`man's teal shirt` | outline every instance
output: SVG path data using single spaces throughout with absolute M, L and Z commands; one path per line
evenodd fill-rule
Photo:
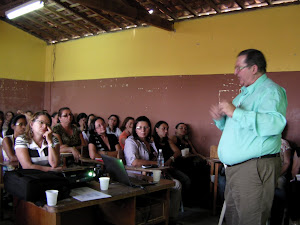
M 286 124 L 286 117 L 287 99 L 285 90 L 270 79 L 265 74 L 260 77 L 250 86 L 241 88 L 241 92 L 232 102 L 236 108 L 233 114 L 232 118 L 225 116 L 219 120 L 215 120 L 215 123 L 218 128 L 223 131 L 218 148 L 218 154 L 221 161 L 228 165 L 232 165 L 243 162 L 247 160 L 265 155 L 272 154 L 280 152 L 281 140 L 281 134 Z

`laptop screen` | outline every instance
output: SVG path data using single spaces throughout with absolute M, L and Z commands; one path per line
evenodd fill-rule
M 101 155 L 105 166 L 107 171 L 110 175 L 111 179 L 120 183 L 124 184 L 128 186 L 132 186 L 125 168 L 121 159 L 119 159 L 105 155 Z

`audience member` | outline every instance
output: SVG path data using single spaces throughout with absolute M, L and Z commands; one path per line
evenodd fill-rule
M 3 136 L 7 135 L 6 134 L 6 132 L 8 128 L 9 124 L 11 120 L 14 116 L 14 113 L 11 111 L 9 111 L 5 113 L 5 118 L 4 123 L 2 129 L 3 129 L 2 133 L 3 131 Z
M 87 126 L 87 115 L 85 113 L 81 113 L 79 114 L 78 115 L 76 119 L 77 125 L 80 129 L 82 133 L 83 137 L 87 144 L 89 140 L 87 134 L 88 127 Z
M 154 143 L 151 139 L 151 124 L 149 119 L 145 116 L 141 116 L 136 119 L 133 127 L 132 136 L 128 137 L 125 142 L 124 155 L 125 155 L 126 163 L 129 166 L 141 167 L 142 165 L 146 165 L 157 164 L 157 155 L 158 153 Z M 180 204 L 181 198 L 181 183 L 175 179 L 171 179 L 175 182 L 175 186 L 171 189 L 170 198 L 170 224 L 174 224 L 178 215 L 179 211 Z
M 51 116 L 52 122 L 52 127 L 53 127 L 59 122 L 58 117 L 58 112 L 54 112 Z
M 126 117 L 121 126 L 120 129 L 122 132 L 119 137 L 119 143 L 122 149 L 124 149 L 125 145 L 125 141 L 128 137 L 128 136 L 132 135 L 132 130 L 134 122 L 134 118 L 132 117 Z
M 281 172 L 279 177 L 277 181 L 277 185 L 275 191 L 272 208 L 271 212 L 270 225 L 277 225 L 275 224 L 281 225 L 284 214 L 284 209 L 286 206 L 286 196 L 287 180 L 290 180 L 290 174 L 288 174 L 288 169 L 290 169 L 291 161 L 291 153 L 292 149 L 289 144 L 287 140 L 281 139 L 281 149 L 280 154 L 282 167 L 281 168 Z
M 171 137 L 176 146 L 181 150 L 188 148 L 189 152 L 188 156 L 184 157 L 178 157 L 175 162 L 174 167 L 183 172 L 190 177 L 192 184 L 190 192 L 189 191 L 190 196 L 188 196 L 188 201 L 185 202 L 186 205 L 190 204 L 191 205 L 197 204 L 198 205 L 200 204 L 207 207 L 209 193 L 210 175 L 210 167 L 207 162 L 204 156 L 197 152 L 192 143 L 188 137 L 188 128 L 187 124 L 183 123 L 178 123 L 175 127 L 175 136 Z
M 182 185 L 183 200 L 186 200 L 188 192 L 189 192 L 191 185 L 191 181 L 189 177 L 183 172 L 172 167 L 175 161 L 181 154 L 180 150 L 178 148 L 168 136 L 168 131 L 169 127 L 167 123 L 164 121 L 158 121 L 154 127 L 153 132 L 153 137 L 155 144 L 155 145 L 158 150 L 161 149 L 163 153 L 165 165 L 166 166 L 170 167 L 170 169 L 168 169 L 168 173 L 174 178 L 180 181 Z
M 4 118 L 4 114 L 1 110 L 0 113 L 0 145 L 1 145 L 3 137 L 4 137 L 3 129 L 3 125 L 5 120 Z
M 287 193 L 288 205 L 288 216 L 290 217 L 291 221 L 290 225 L 299 225 L 300 223 L 300 180 L 299 176 L 297 178 L 296 176 L 297 174 L 300 175 L 300 149 L 298 146 L 295 150 L 293 158 L 292 174 L 292 178 L 294 178 L 289 182 L 288 183 Z
M 49 114 L 44 112 L 36 112 L 27 124 L 25 134 L 17 137 L 15 144 L 15 148 L 16 154 L 23 169 L 36 169 L 44 171 L 57 170 L 59 165 L 60 160 L 59 151 L 59 142 L 55 136 L 54 138 L 51 128 L 51 118 Z
M 96 117 L 91 121 L 89 132 L 90 132 L 89 145 L 88 144 L 90 158 L 93 159 L 97 158 L 101 158 L 101 154 L 110 155 L 108 156 L 118 157 L 121 149 L 117 137 L 113 134 L 107 134 L 106 131 L 106 125 L 104 119 L 100 117 Z
M 116 115 L 110 115 L 108 119 L 108 125 L 106 129 L 107 134 L 114 134 L 118 139 L 121 133 L 121 130 L 119 128 L 119 117 Z
M 87 126 L 86 134 L 89 140 L 90 135 L 89 132 L 89 130 L 91 122 L 96 116 L 93 114 L 89 114 L 87 118 L 87 123 L 86 128 Z
M 182 123 L 178 123 L 175 127 L 175 135 L 171 138 L 172 140 L 179 149 L 182 150 L 186 148 L 190 149 L 189 150 L 189 155 L 193 155 L 198 156 L 204 160 L 206 160 L 204 156 L 197 152 L 192 143 L 189 139 L 188 136 L 188 128 L 187 124 L 180 122 Z
M 54 135 L 58 138 L 60 145 L 60 152 L 62 153 L 67 152 L 72 153 L 74 158 L 75 162 L 77 162 L 81 156 L 80 154 L 81 148 L 81 146 L 86 146 L 86 143 L 79 128 L 76 125 L 72 124 L 73 116 L 72 112 L 71 112 L 70 108 L 66 107 L 64 107 L 58 110 L 58 116 L 60 123 L 59 123 L 53 127 L 53 131 Z
M 27 123 L 27 121 L 25 115 L 22 114 L 15 116 L 11 121 L 8 128 L 8 129 L 2 143 L 2 147 L 3 159 L 5 161 L 18 161 L 18 159 L 15 153 L 14 147 L 15 143 L 15 139 L 19 136 L 24 134 Z

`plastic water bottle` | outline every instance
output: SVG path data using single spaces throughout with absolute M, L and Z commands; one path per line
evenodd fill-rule
M 157 163 L 158 167 L 164 167 L 164 159 L 162 151 L 162 149 L 159 149 L 159 155 L 158 153 Z

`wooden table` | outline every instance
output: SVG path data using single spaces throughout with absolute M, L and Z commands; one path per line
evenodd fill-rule
M 169 189 L 174 186 L 174 182 L 169 180 L 165 180 L 161 179 L 159 184 L 148 186 L 144 189 L 134 188 L 117 183 L 112 183 L 107 191 L 101 191 L 104 193 L 111 195 L 111 198 L 100 199 L 82 202 L 72 198 L 65 199 L 58 202 L 57 206 L 52 207 L 45 205 L 43 207 L 39 207 L 32 203 L 21 200 L 16 203 L 16 224 L 29 225 L 62 225 L 66 224 L 77 225 L 101 224 L 101 221 L 107 221 L 112 224 L 121 225 L 146 224 L 146 218 L 149 217 L 148 224 L 168 224 L 169 207 L 170 193 Z M 94 181 L 88 184 L 92 188 L 99 191 L 100 189 L 98 182 Z M 149 209 L 149 204 L 142 206 L 145 201 L 144 199 L 149 199 L 153 204 Z
M 210 185 L 210 192 L 213 193 L 213 215 L 217 214 L 216 213 L 216 209 L 217 195 L 218 179 L 218 175 L 219 167 L 222 163 L 219 159 L 215 158 L 206 158 L 206 159 L 210 164 L 210 176 L 214 176 L 214 182 L 211 182 Z

